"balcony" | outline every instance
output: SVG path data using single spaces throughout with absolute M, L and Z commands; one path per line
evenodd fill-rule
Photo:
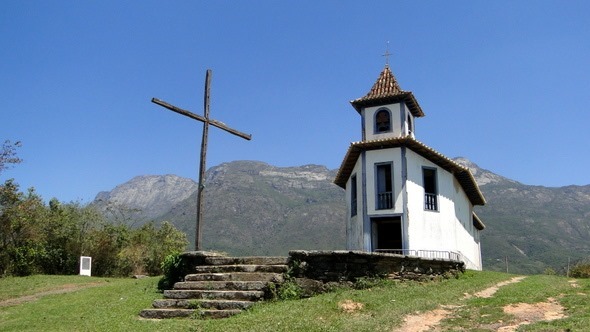
M 377 208 L 378 210 L 391 209 L 393 208 L 393 192 L 383 192 L 377 194 Z
M 437 196 L 436 194 L 426 193 L 425 196 L 425 207 L 424 205 L 425 210 L 438 211 Z

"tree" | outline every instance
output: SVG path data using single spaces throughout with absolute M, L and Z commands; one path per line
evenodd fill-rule
M 54 197 L 47 206 L 33 188 L 25 192 L 21 192 L 17 183 L 11 179 L 0 185 L 0 278 L 7 275 L 24 276 L 35 273 L 52 274 L 76 274 L 80 255 L 93 257 L 92 274 L 96 276 L 127 276 L 132 273 L 156 275 L 162 273 L 161 264 L 167 255 L 183 251 L 187 245 L 186 235 L 166 221 L 158 228 L 152 222 L 138 229 L 134 229 L 125 223 L 114 222 L 105 218 L 95 206 L 76 203 L 62 203 Z
M 26 194 L 19 191 L 19 186 L 12 180 L 7 180 L 0 188 L 0 276 L 5 274 L 22 275 L 28 275 L 37 272 L 39 262 L 45 254 L 43 243 L 44 236 L 40 226 L 44 221 L 45 207 L 43 202 L 31 187 Z
M 22 145 L 20 141 L 13 143 L 9 140 L 5 140 L 0 150 L 0 174 L 5 170 L 9 168 L 11 164 L 17 164 L 23 162 L 16 154 L 16 149 Z
M 186 249 L 188 242 L 186 238 L 186 234 L 176 229 L 171 223 L 164 221 L 158 229 L 153 222 L 147 223 L 140 228 L 132 231 L 129 244 L 119 253 L 120 274 L 124 275 L 133 274 L 138 274 L 159 275 L 163 273 L 161 265 L 167 255 L 180 252 Z

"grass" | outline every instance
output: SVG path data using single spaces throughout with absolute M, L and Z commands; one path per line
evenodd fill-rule
M 489 326 L 501 321 L 507 323 L 514 322 L 515 317 L 504 313 L 503 307 L 510 304 L 523 303 L 531 304 L 545 302 L 550 298 L 557 299 L 560 304 L 565 307 L 565 312 L 568 317 L 559 320 L 548 322 L 540 322 L 519 327 L 519 331 L 587 331 L 590 324 L 590 306 L 589 302 L 590 290 L 590 280 L 586 279 L 575 280 L 579 287 L 573 287 L 567 278 L 557 276 L 533 275 L 520 282 L 502 287 L 492 298 L 473 298 L 465 301 L 464 306 L 455 311 L 453 318 L 447 320 L 442 324 L 449 330 L 461 329 L 475 331 L 489 331 L 484 329 L 472 328 L 476 326 Z
M 468 272 L 460 278 L 428 283 L 406 282 L 384 282 L 372 288 L 362 290 L 342 289 L 308 299 L 261 303 L 235 317 L 220 320 L 180 319 L 158 321 L 139 319 L 138 314 L 142 309 L 150 307 L 153 300 L 162 296 L 155 290 L 158 278 L 134 279 L 117 279 L 71 276 L 38 276 L 23 278 L 0 278 L 0 301 L 58 288 L 64 285 L 94 285 L 68 293 L 42 296 L 36 300 L 15 305 L 0 307 L 0 331 L 382 331 L 393 331 L 402 323 L 404 315 L 432 310 L 442 305 L 458 305 L 451 317 L 441 322 L 441 328 L 446 331 L 490 331 L 485 326 L 501 320 L 507 322 L 514 318 L 502 312 L 502 307 L 511 303 L 525 302 L 529 303 L 546 301 L 548 297 L 555 297 L 566 309 L 567 318 L 545 323 L 541 322 L 521 327 L 518 331 L 580 331 L 590 325 L 590 310 L 589 298 L 590 290 L 590 280 L 577 280 L 578 288 L 573 288 L 566 278 L 553 276 L 529 276 L 521 282 L 503 287 L 491 298 L 465 298 L 464 293 L 472 294 L 514 276 L 508 274 L 493 272 Z M 338 305 L 345 300 L 363 304 L 363 308 L 350 313 L 343 311 Z
M 83 286 L 98 282 L 99 279 L 79 276 L 58 276 L 52 275 L 48 276 L 44 276 L 34 275 L 36 276 L 20 277 L 12 277 L 0 278 L 0 301 L 18 297 L 36 294 L 41 292 L 50 291 L 57 288 L 63 288 L 64 284 L 69 285 L 74 285 Z

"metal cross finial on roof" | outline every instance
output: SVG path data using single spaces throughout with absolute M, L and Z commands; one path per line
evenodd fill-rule
M 389 52 L 389 41 L 387 41 L 387 43 L 386 52 L 381 56 L 385 56 L 386 58 L 386 66 L 389 66 L 389 56 L 390 56 L 393 54 Z

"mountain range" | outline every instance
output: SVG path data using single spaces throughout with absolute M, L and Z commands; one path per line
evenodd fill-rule
M 221 251 L 234 255 L 285 255 L 291 249 L 345 249 L 345 219 L 346 211 L 344 191 L 332 183 L 337 171 L 318 165 L 307 165 L 296 167 L 278 167 L 257 161 L 234 161 L 209 168 L 206 174 L 202 237 L 204 249 Z M 470 169 L 487 200 L 487 204 L 475 210 L 486 225 L 482 235 L 482 255 L 485 269 L 524 273 L 541 273 L 549 269 L 562 272 L 570 264 L 590 256 L 590 185 L 583 186 L 549 187 L 526 185 L 481 168 L 466 158 L 455 158 L 454 161 Z M 197 185 L 193 180 L 171 175 L 137 176 L 108 192 L 100 192 L 92 204 L 106 212 L 112 218 L 137 226 L 149 221 L 170 221 L 179 229 L 187 233 L 190 243 L 194 242 Z

